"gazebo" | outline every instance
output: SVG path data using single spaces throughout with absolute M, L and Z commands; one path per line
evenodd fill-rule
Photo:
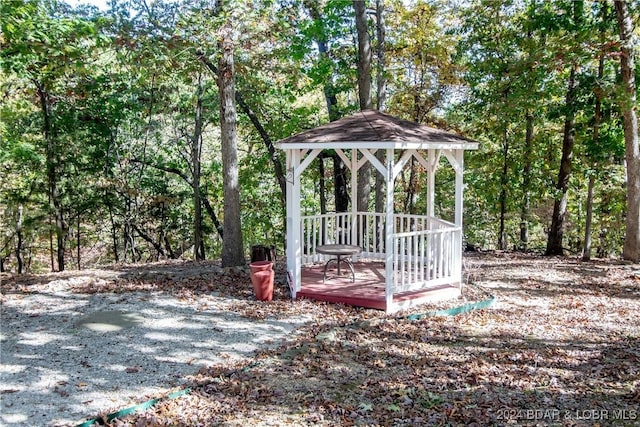
M 286 240 L 287 269 L 293 298 L 305 297 L 320 300 L 381 309 L 389 313 L 429 301 L 460 296 L 462 282 L 463 150 L 477 149 L 478 143 L 458 135 L 404 120 L 369 109 L 281 140 L 276 146 L 286 152 L 287 203 L 286 208 L 287 221 Z M 351 207 L 349 211 L 301 216 L 301 175 L 323 150 L 333 149 L 351 172 Z M 427 177 L 427 210 L 423 216 L 394 213 L 394 182 L 412 156 L 425 168 Z M 357 211 L 357 172 L 367 161 L 386 179 L 385 211 L 381 213 Z M 325 281 L 318 272 L 318 263 L 326 262 L 328 258 L 317 251 L 318 246 L 339 243 L 358 246 L 361 253 L 352 256 L 356 273 L 354 281 L 338 277 Z M 442 156 L 455 171 L 455 214 L 452 222 L 436 217 L 434 208 L 435 192 L 435 175 Z M 376 157 L 376 150 L 384 150 L 384 162 Z

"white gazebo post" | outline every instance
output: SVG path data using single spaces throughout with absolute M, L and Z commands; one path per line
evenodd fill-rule
M 455 172 L 455 219 L 454 223 L 459 227 L 462 227 L 463 223 L 463 167 L 464 162 L 463 157 L 463 150 L 457 149 L 454 152 L 455 165 L 454 163 L 453 165 Z
M 432 219 L 435 215 L 435 175 L 439 158 L 438 153 L 433 149 L 428 149 L 428 166 L 427 171 L 428 175 L 427 190 L 427 221 L 429 225 L 429 229 L 431 227 Z
M 395 231 L 394 216 L 394 150 L 391 148 L 386 148 L 386 205 L 385 212 L 386 216 L 385 233 L 385 296 L 387 307 L 391 307 L 393 301 L 394 281 L 394 265 L 393 260 L 395 249 L 393 235 Z
M 351 172 L 351 213 L 350 230 L 351 232 L 350 237 L 352 245 L 358 245 L 357 240 L 357 231 L 358 209 L 358 187 L 357 183 L 358 173 L 358 150 L 354 148 L 351 151 L 351 162 L 350 166 Z M 355 254 L 351 259 L 355 261 Z
M 455 172 L 455 206 L 454 223 L 458 230 L 454 235 L 452 243 L 454 245 L 453 256 L 453 274 L 459 281 L 460 289 L 462 286 L 462 239 L 463 215 L 463 184 L 464 153 L 463 149 L 454 149 L 445 151 L 445 155 Z
M 303 244 L 301 239 L 302 225 L 302 220 L 300 208 L 301 192 L 301 176 L 304 171 L 322 150 L 317 148 L 310 151 L 306 149 L 296 149 L 286 150 L 286 207 L 287 223 L 286 238 L 287 270 L 291 277 L 292 285 L 291 290 L 293 299 L 297 295 L 295 293 L 301 289 L 301 273 Z
M 294 149 L 286 151 L 286 188 L 287 192 L 286 197 L 287 225 L 286 236 L 287 270 L 290 274 L 292 298 L 295 298 L 296 292 L 300 289 L 301 277 L 301 262 L 302 248 L 300 235 L 301 231 L 300 198 L 300 176 L 298 172 L 298 167 L 300 164 L 300 150 Z
M 462 266 L 463 222 L 463 202 L 464 180 L 464 151 L 461 149 L 455 149 L 455 159 L 458 166 L 454 166 L 456 175 L 455 180 L 455 224 L 459 229 L 454 240 L 454 272 L 460 279 L 460 290 L 462 290 Z

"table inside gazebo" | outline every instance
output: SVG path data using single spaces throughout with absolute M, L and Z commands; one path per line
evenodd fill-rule
M 330 264 L 335 261 L 337 268 L 337 276 L 341 276 L 341 264 L 346 264 L 350 269 L 352 278 L 352 282 L 355 282 L 355 273 L 353 264 L 348 257 L 359 254 L 362 250 L 359 246 L 354 245 L 336 244 L 324 244 L 316 247 L 316 251 L 320 254 L 333 256 L 335 258 L 330 258 L 325 264 L 323 271 L 323 282 L 326 281 L 327 271 Z

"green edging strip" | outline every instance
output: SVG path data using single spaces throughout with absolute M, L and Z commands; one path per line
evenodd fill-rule
M 492 296 L 489 299 L 456 307 L 450 309 L 427 312 L 427 313 L 416 314 L 410 315 L 405 318 L 408 320 L 419 320 L 424 317 L 437 316 L 454 316 L 465 313 L 475 310 L 484 309 L 489 307 L 494 304 L 496 300 L 496 296 Z
M 106 416 L 106 422 L 110 422 L 117 418 L 125 417 L 139 411 L 146 410 L 160 402 L 169 399 L 174 399 L 187 394 L 191 391 L 191 387 L 168 394 L 166 397 L 152 399 L 140 404 L 117 411 Z M 95 424 L 103 425 L 105 422 L 104 417 L 89 419 L 83 423 L 77 425 L 76 427 L 89 427 Z
M 149 400 L 140 404 L 123 409 L 109 414 L 105 417 L 101 417 L 93 418 L 75 426 L 78 427 L 90 427 L 96 424 L 103 425 L 112 421 L 117 418 L 125 417 L 133 414 L 138 411 L 142 411 L 150 408 L 162 401 L 174 399 L 190 393 L 192 391 L 191 387 L 168 394 L 167 396 Z M 254 362 L 237 371 L 244 372 L 254 368 L 260 364 L 260 362 Z

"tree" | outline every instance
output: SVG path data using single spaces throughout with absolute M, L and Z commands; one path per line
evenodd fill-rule
M 580 64 L 574 59 L 570 64 L 570 68 L 565 99 L 563 136 L 562 145 L 562 156 L 557 179 L 555 183 L 556 193 L 554 200 L 554 206 L 545 255 L 560 255 L 564 253 L 563 245 L 564 223 L 567 214 L 568 192 L 574 154 L 575 132 L 575 120 L 577 109 L 577 99 L 578 81 L 576 76 Z M 582 22 L 582 14 L 584 5 L 582 1 L 576 1 L 573 6 L 573 20 L 572 25 L 575 35 Z
M 621 82 L 623 90 L 622 106 L 626 152 L 627 188 L 626 232 L 623 250 L 623 258 L 636 262 L 640 261 L 640 149 L 638 131 L 638 126 L 634 55 L 634 29 L 627 2 L 623 0 L 614 1 L 621 45 L 620 59 L 621 69 Z
M 598 59 L 596 82 L 594 86 L 594 105 L 593 120 L 591 140 L 593 148 L 598 147 L 600 142 L 600 130 L 602 123 L 602 107 L 603 89 L 601 85 L 604 78 L 605 62 L 605 52 L 601 50 Z M 592 233 L 593 220 L 594 190 L 596 182 L 596 171 L 590 169 L 588 172 L 588 181 L 586 207 L 586 212 L 583 249 L 582 250 L 582 261 L 589 261 L 591 257 Z M 608 3 L 602 3 L 600 29 L 599 33 L 601 49 L 605 42 L 606 38 L 606 26 L 608 19 Z M 591 161 L 591 168 L 595 169 L 597 161 L 595 153 L 587 153 Z
M 202 138 L 203 120 L 203 91 L 202 76 L 199 72 L 198 76 L 195 113 L 194 133 L 191 142 L 191 154 L 192 180 L 194 211 L 194 258 L 197 260 L 205 260 L 204 245 L 202 239 L 202 207 L 200 183 L 201 171 Z
M 385 25 L 385 13 L 384 0 L 376 0 L 376 55 L 377 59 L 376 70 L 376 85 L 377 89 L 376 102 L 376 109 L 380 111 L 384 111 L 386 107 L 385 105 L 387 96 L 386 91 L 386 79 L 385 36 L 386 32 Z M 384 210 L 385 178 L 376 168 L 375 177 L 375 212 L 381 212 Z M 377 159 L 382 163 L 385 155 L 384 150 L 377 150 L 376 155 Z
M 371 45 L 367 22 L 366 2 L 362 0 L 354 0 L 353 4 L 355 12 L 355 19 L 357 32 L 358 46 L 358 88 L 360 111 L 372 109 L 371 82 Z M 371 169 L 369 161 L 367 162 L 358 170 L 357 183 L 357 210 L 361 212 L 367 212 L 369 209 Z
M 581 47 L 577 44 L 575 50 L 567 53 L 571 58 L 569 62 L 570 69 L 564 107 L 564 120 L 562 150 L 562 156 L 557 179 L 555 185 L 556 190 L 551 225 L 549 231 L 545 255 L 560 255 L 564 254 L 563 238 L 567 213 L 569 181 L 572 173 L 576 128 L 576 118 L 579 108 L 578 103 L 579 89 L 578 72 L 585 58 L 584 52 L 581 51 Z M 589 22 L 585 18 L 583 1 L 576 1 L 571 4 L 572 10 L 572 19 L 567 25 L 569 32 L 574 35 L 574 39 L 579 41 L 590 37 Z
M 358 62 L 357 66 L 358 84 L 358 90 L 360 110 L 365 110 L 372 109 L 371 82 L 371 58 L 372 54 L 370 36 L 369 36 L 367 19 L 366 2 L 362 0 L 353 0 L 353 4 L 355 13 L 355 20 L 357 33 L 358 47 Z
M 525 141 L 523 149 L 522 192 L 522 197 L 520 213 L 520 249 L 526 252 L 529 248 L 530 223 L 531 211 L 531 191 L 533 151 L 534 125 L 534 117 L 532 112 L 533 108 L 525 108 Z M 529 6 L 525 18 L 524 30 L 526 31 L 526 41 L 525 46 L 537 45 L 541 44 L 539 40 L 534 40 L 533 34 L 535 29 L 536 3 L 534 0 Z M 533 62 L 536 56 L 532 50 L 524 48 L 527 52 L 527 76 L 534 76 L 534 66 Z M 536 78 L 528 78 L 529 82 L 533 81 L 535 86 Z
M 573 150 L 575 139 L 575 121 L 576 109 L 575 104 L 576 100 L 577 84 L 576 76 L 577 64 L 573 64 L 571 68 L 565 102 L 565 106 L 566 110 L 563 130 L 562 157 L 556 183 L 557 194 L 554 200 L 554 206 L 551 225 L 548 237 L 545 255 L 563 255 L 564 251 L 563 246 L 564 222 L 567 212 L 567 194 L 569 186 L 569 180 L 572 172 Z
M 234 68 L 233 43 L 229 24 L 223 28 L 219 44 L 220 54 L 218 66 L 218 83 L 220 98 L 220 117 L 222 148 L 224 198 L 224 217 L 223 222 L 224 238 L 222 250 L 222 265 L 225 267 L 243 265 L 245 262 L 243 248 L 241 224 L 240 197 L 237 151 L 237 135 L 234 76 L 235 72 Z
M 433 123 L 435 110 L 443 107 L 450 101 L 449 97 L 460 84 L 460 66 L 454 60 L 456 38 L 444 29 L 450 19 L 443 3 L 420 0 L 410 7 L 404 2 L 396 2 L 390 10 L 388 22 L 394 21 L 394 31 L 388 32 L 385 60 L 389 75 L 389 98 L 386 106 L 396 114 L 418 123 Z M 500 2 L 491 2 L 486 7 L 490 10 L 501 9 Z
M 141 9 L 133 22 L 126 22 L 112 30 L 117 33 L 118 61 L 111 69 L 122 66 L 124 74 L 137 82 L 131 87 L 132 95 L 139 98 L 145 107 L 141 115 L 145 122 L 137 124 L 132 119 L 137 116 L 131 112 L 127 116 L 132 125 L 142 126 L 142 140 L 133 135 L 124 136 L 131 142 L 123 155 L 132 157 L 135 172 L 126 175 L 136 191 L 136 197 L 126 194 L 121 195 L 128 200 L 127 205 L 139 210 L 140 214 L 133 214 L 125 223 L 125 234 L 132 230 L 151 246 L 156 253 L 155 257 L 176 257 L 193 248 L 193 259 L 200 260 L 205 258 L 207 250 L 215 257 L 223 237 L 223 228 L 213 207 L 218 187 L 223 185 L 211 179 L 219 157 L 212 155 L 209 146 L 214 138 L 207 126 L 217 122 L 218 94 L 214 84 L 203 73 L 202 64 L 194 59 L 194 51 L 209 46 L 195 39 L 193 34 L 204 31 L 199 19 L 207 10 L 192 9 L 184 5 L 177 7 L 158 2 L 146 6 L 138 5 Z M 132 73 L 127 65 L 132 62 L 139 64 Z M 208 218 L 220 238 L 210 235 L 211 227 Z M 176 36 L 176 27 L 189 29 Z M 126 48 L 132 45 L 136 46 L 135 51 Z M 203 217 L 203 208 L 209 218 Z M 137 184 L 134 177 L 141 180 Z
M 91 63 L 89 56 L 96 43 L 94 23 L 67 14 L 64 7 L 55 3 L 35 2 L 2 2 L 2 30 L 4 36 L 2 53 L 3 69 L 18 76 L 24 82 L 28 82 L 39 109 L 46 175 L 48 203 L 52 219 L 56 245 L 50 239 L 51 267 L 55 271 L 54 253 L 58 271 L 65 270 L 65 252 L 69 230 L 68 216 L 71 206 L 66 199 L 64 179 L 67 170 L 71 169 L 77 158 L 72 151 L 78 146 L 68 146 L 70 123 L 64 121 L 72 115 L 64 115 L 64 111 L 74 110 L 75 94 L 84 76 L 88 72 L 88 67 L 80 64 Z
M 338 99 L 338 94 L 346 90 L 346 84 L 335 83 L 337 79 L 345 76 L 340 76 L 341 65 L 344 61 L 338 61 L 333 57 L 329 48 L 330 34 L 334 34 L 338 38 L 344 31 L 346 8 L 350 5 L 347 1 L 331 3 L 319 2 L 311 0 L 304 0 L 303 4 L 312 20 L 302 28 L 303 39 L 310 39 L 316 44 L 319 56 L 311 71 L 314 81 L 322 85 L 329 121 L 337 120 L 348 110 L 339 106 Z M 349 198 L 347 187 L 347 168 L 339 155 L 335 152 L 327 152 L 318 156 L 320 163 L 327 157 L 331 158 L 333 163 L 334 193 L 335 212 L 344 212 L 348 211 Z
M 471 7 L 465 14 L 464 36 L 460 46 L 466 60 L 466 78 L 470 88 L 471 98 L 469 104 L 478 123 L 478 129 L 493 141 L 485 145 L 485 150 L 490 150 L 490 166 L 485 163 L 478 173 L 482 175 L 485 171 L 490 175 L 489 182 L 480 185 L 491 191 L 490 202 L 494 207 L 498 225 L 496 235 L 496 248 L 503 250 L 507 249 L 509 232 L 508 222 L 512 201 L 515 197 L 517 186 L 509 184 L 517 179 L 513 176 L 517 141 L 522 133 L 522 122 L 527 127 L 525 116 L 527 109 L 533 108 L 538 77 L 531 71 L 534 55 L 530 50 L 532 36 L 523 31 L 527 26 L 532 25 L 520 9 L 502 3 L 492 2 L 483 2 Z M 522 183 L 528 185 L 527 173 Z M 523 151 L 527 151 L 526 142 Z M 523 167 L 526 171 L 526 160 Z
M 375 11 L 376 19 L 376 55 L 377 59 L 376 68 L 376 109 L 380 111 L 385 111 L 386 93 L 386 74 L 385 43 L 385 36 L 386 32 L 385 25 L 385 9 L 384 0 L 376 0 L 376 7 Z

